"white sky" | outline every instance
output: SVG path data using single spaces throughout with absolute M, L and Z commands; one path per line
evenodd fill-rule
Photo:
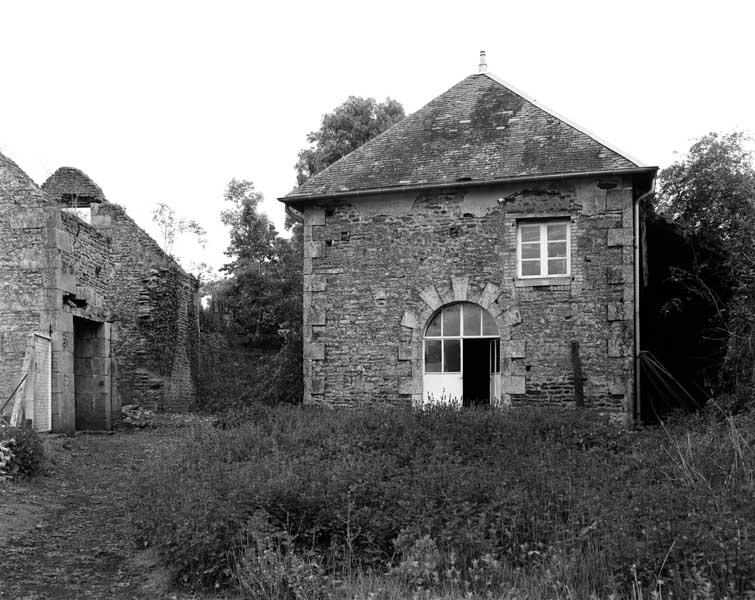
M 411 113 L 477 69 L 479 50 L 487 50 L 489 71 L 648 165 L 666 166 L 696 138 L 710 131 L 755 130 L 755 5 L 745 2 L 608 1 L 492 2 L 335 2 L 149 1 L 107 2 L 8 0 L 0 3 L 0 151 L 14 160 L 40 185 L 59 166 L 79 167 L 100 185 L 109 200 L 124 205 L 139 224 L 152 232 L 151 211 L 158 201 L 172 205 L 181 217 L 196 219 L 208 229 L 210 241 L 205 259 L 217 266 L 223 265 L 227 236 L 219 218 L 225 186 L 232 177 L 250 179 L 266 197 L 264 209 L 282 230 L 283 208 L 276 200 L 295 186 L 294 162 L 308 132 L 319 128 L 320 118 L 351 95 L 396 98 Z M 199 258 L 191 247 L 178 248 L 185 259 Z

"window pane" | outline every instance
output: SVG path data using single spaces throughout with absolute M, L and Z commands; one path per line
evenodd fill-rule
M 425 340 L 425 372 L 441 372 L 441 340 Z
M 521 249 L 521 258 L 526 259 L 540 259 L 540 243 L 534 244 L 522 244 Z
M 480 336 L 480 322 L 481 318 L 480 314 L 481 310 L 478 306 L 470 304 L 465 304 L 463 310 L 463 334 L 466 336 Z
M 438 312 L 428 325 L 425 336 L 441 336 L 441 312 Z
M 538 242 L 540 238 L 540 225 L 521 225 L 520 228 L 521 241 L 524 243 L 529 242 Z
M 551 275 L 566 274 L 566 258 L 562 259 L 548 259 L 548 274 Z
M 561 242 L 550 242 L 548 245 L 548 257 L 551 258 L 562 257 L 566 257 L 566 242 L 565 241 Z
M 567 223 L 552 223 L 547 225 L 547 239 L 550 241 L 557 241 L 566 240 Z
M 460 340 L 444 340 L 444 365 L 443 372 L 461 372 L 461 359 L 460 352 L 461 344 Z
M 498 329 L 496 324 L 493 318 L 487 311 L 483 311 L 483 335 L 499 335 Z
M 522 276 L 535 276 L 540 275 L 540 260 L 536 261 L 522 261 Z
M 460 335 L 460 305 L 453 305 L 443 310 L 443 336 L 456 336 Z

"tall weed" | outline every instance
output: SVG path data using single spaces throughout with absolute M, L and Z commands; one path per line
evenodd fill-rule
M 409 589 L 456 589 L 484 598 L 536 580 L 539 597 L 629 596 L 633 590 L 659 590 L 681 597 L 707 583 L 717 595 L 745 594 L 755 589 L 751 565 L 755 563 L 752 442 L 755 422 L 744 415 L 736 421 L 700 417 L 641 432 L 621 431 L 601 417 L 582 412 L 545 410 L 480 411 L 375 409 L 346 411 L 256 407 L 220 428 L 192 429 L 181 447 L 170 450 L 146 469 L 135 495 L 134 511 L 139 541 L 156 546 L 178 582 L 195 587 L 273 585 L 286 569 L 331 591 L 335 580 L 350 581 L 369 572 Z

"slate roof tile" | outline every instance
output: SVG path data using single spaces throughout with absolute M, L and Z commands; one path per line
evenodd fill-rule
M 486 72 L 469 76 L 412 114 L 308 180 L 281 200 L 286 201 L 352 191 L 423 184 L 441 184 L 467 180 L 482 182 L 515 177 L 629 169 L 638 168 L 639 164 L 540 106 Z

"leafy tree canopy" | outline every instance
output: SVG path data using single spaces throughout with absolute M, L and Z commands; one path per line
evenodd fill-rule
M 398 101 L 388 98 L 380 104 L 373 98 L 351 96 L 332 112 L 323 116 L 320 130 L 308 133 L 307 140 L 313 146 L 300 150 L 296 165 L 298 186 L 303 184 L 307 179 L 362 145 L 406 116 L 403 107 Z
M 681 160 L 660 172 L 659 181 L 658 208 L 663 215 L 680 225 L 690 234 L 712 244 L 720 250 L 732 249 L 739 242 L 732 237 L 744 233 L 743 228 L 749 232 L 752 228 L 750 224 L 755 213 L 755 170 L 751 153 L 746 147 L 747 138 L 741 131 L 721 135 L 714 133 L 708 134 L 695 143 Z
M 230 243 L 225 253 L 232 260 L 222 269 L 232 274 L 251 269 L 261 273 L 263 264 L 275 259 L 276 241 L 278 236 L 275 227 L 268 217 L 258 209 L 263 199 L 262 193 L 255 191 L 253 182 L 234 178 L 229 182 L 225 194 L 225 201 L 231 203 L 231 208 L 221 211 L 221 221 L 230 228 Z

